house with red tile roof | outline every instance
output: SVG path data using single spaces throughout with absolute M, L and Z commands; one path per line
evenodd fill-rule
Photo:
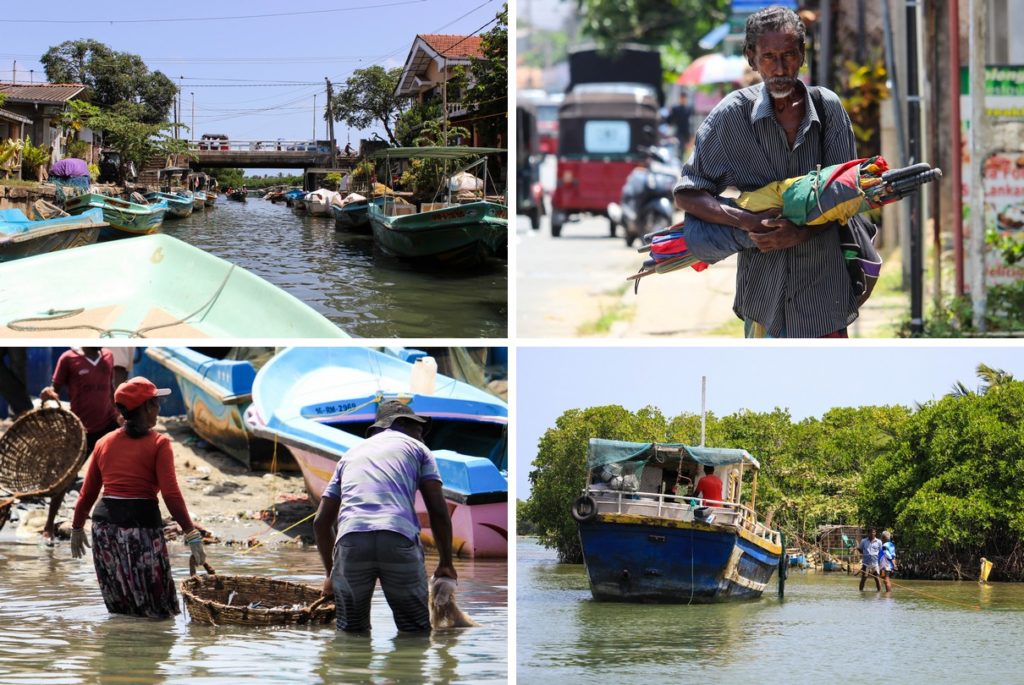
M 421 34 L 416 36 L 406 60 L 395 92 L 396 96 L 413 98 L 420 104 L 434 102 L 446 104 L 449 121 L 453 124 L 463 125 L 473 131 L 472 123 L 459 123 L 471 118 L 462 100 L 462 92 L 449 84 L 457 67 L 463 67 L 472 82 L 472 59 L 482 59 L 481 37 L 476 35 Z
M 80 98 L 86 89 L 86 85 L 70 83 L 53 84 L 49 83 L 20 83 L 0 82 L 0 93 L 6 96 L 4 109 L 31 121 L 27 124 L 22 124 L 20 138 L 31 138 L 33 145 L 44 145 L 53 149 L 52 162 L 62 158 L 66 142 L 63 138 L 63 131 L 58 119 L 67 108 L 69 101 Z M 79 138 L 88 142 L 93 142 L 93 133 L 86 129 L 79 133 Z M 2 135 L 2 122 L 0 122 L 0 135 Z

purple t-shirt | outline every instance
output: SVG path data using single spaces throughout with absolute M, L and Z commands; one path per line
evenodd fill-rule
M 322 494 L 325 498 L 340 500 L 336 541 L 350 532 L 367 532 L 385 530 L 396 532 L 414 540 L 418 538 L 420 527 L 414 508 L 415 493 L 423 480 L 441 480 L 435 460 L 425 444 L 401 432 L 388 429 L 376 434 L 348 452 L 339 460 L 332 477 Z

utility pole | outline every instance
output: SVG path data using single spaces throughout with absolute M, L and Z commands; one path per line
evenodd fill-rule
M 194 125 L 195 113 L 195 103 L 194 92 L 190 92 L 191 98 L 191 129 L 190 140 L 195 140 L 195 129 Z
M 312 139 L 314 142 L 314 147 L 317 136 L 316 131 L 317 120 L 316 113 L 317 115 L 316 103 L 316 99 L 317 95 L 315 92 L 313 95 L 313 102 L 312 121 L 313 125 L 312 130 Z
M 907 29 L 907 49 L 906 53 L 907 73 L 907 120 L 909 165 L 920 162 L 920 102 L 917 57 L 918 31 L 917 24 L 919 7 L 917 0 L 906 0 L 905 9 L 905 18 Z M 910 207 L 909 242 L 911 281 L 911 313 L 910 330 L 912 335 L 920 335 L 923 331 L 923 298 L 922 207 L 921 192 L 913 194 L 908 200 Z
M 442 145 L 446 146 L 448 145 L 447 132 L 448 116 L 447 103 L 447 58 L 445 55 L 443 62 L 443 72 L 442 76 L 443 80 L 442 87 L 443 130 Z
M 326 112 L 328 113 L 327 120 L 327 126 L 330 149 L 330 164 L 331 168 L 335 167 L 337 162 L 333 120 L 331 113 L 331 106 L 333 94 L 331 81 L 325 76 L 327 99 Z
M 987 151 L 987 124 L 985 106 L 985 46 L 987 39 L 988 0 L 970 0 L 970 28 L 971 34 L 969 64 L 971 107 L 971 117 L 969 133 L 971 169 L 970 185 L 970 232 L 968 250 L 970 266 L 973 325 L 978 333 L 986 332 L 985 320 L 987 301 L 984 256 L 985 229 L 984 222 L 984 197 L 983 178 L 985 155 Z
M 17 61 L 13 59 L 12 72 L 12 84 L 16 86 L 16 69 Z

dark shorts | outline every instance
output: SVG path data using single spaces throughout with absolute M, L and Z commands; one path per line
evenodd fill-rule
M 430 630 L 427 577 L 423 552 L 418 539 L 412 540 L 401 534 L 390 531 L 347 533 L 335 545 L 332 578 L 337 610 L 337 628 L 344 631 L 363 632 L 370 630 L 371 599 L 378 579 L 392 613 L 399 631 L 422 632 Z

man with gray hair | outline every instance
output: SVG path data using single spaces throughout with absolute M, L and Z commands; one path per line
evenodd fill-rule
M 793 11 L 776 5 L 759 11 L 748 17 L 744 53 L 750 65 L 763 79 L 763 83 L 732 92 L 716 106 L 697 131 L 694 150 L 675 189 L 676 204 L 688 214 L 706 222 L 746 230 L 758 248 L 740 251 L 734 311 L 744 321 L 746 337 L 847 337 L 846 327 L 857 318 L 857 296 L 851 284 L 835 224 L 811 228 L 795 225 L 774 212 L 752 213 L 721 201 L 717 196 L 731 186 L 745 192 L 828 165 L 846 162 L 857 158 L 851 123 L 836 94 L 822 87 L 815 95 L 796 77 L 805 59 L 805 26 Z

